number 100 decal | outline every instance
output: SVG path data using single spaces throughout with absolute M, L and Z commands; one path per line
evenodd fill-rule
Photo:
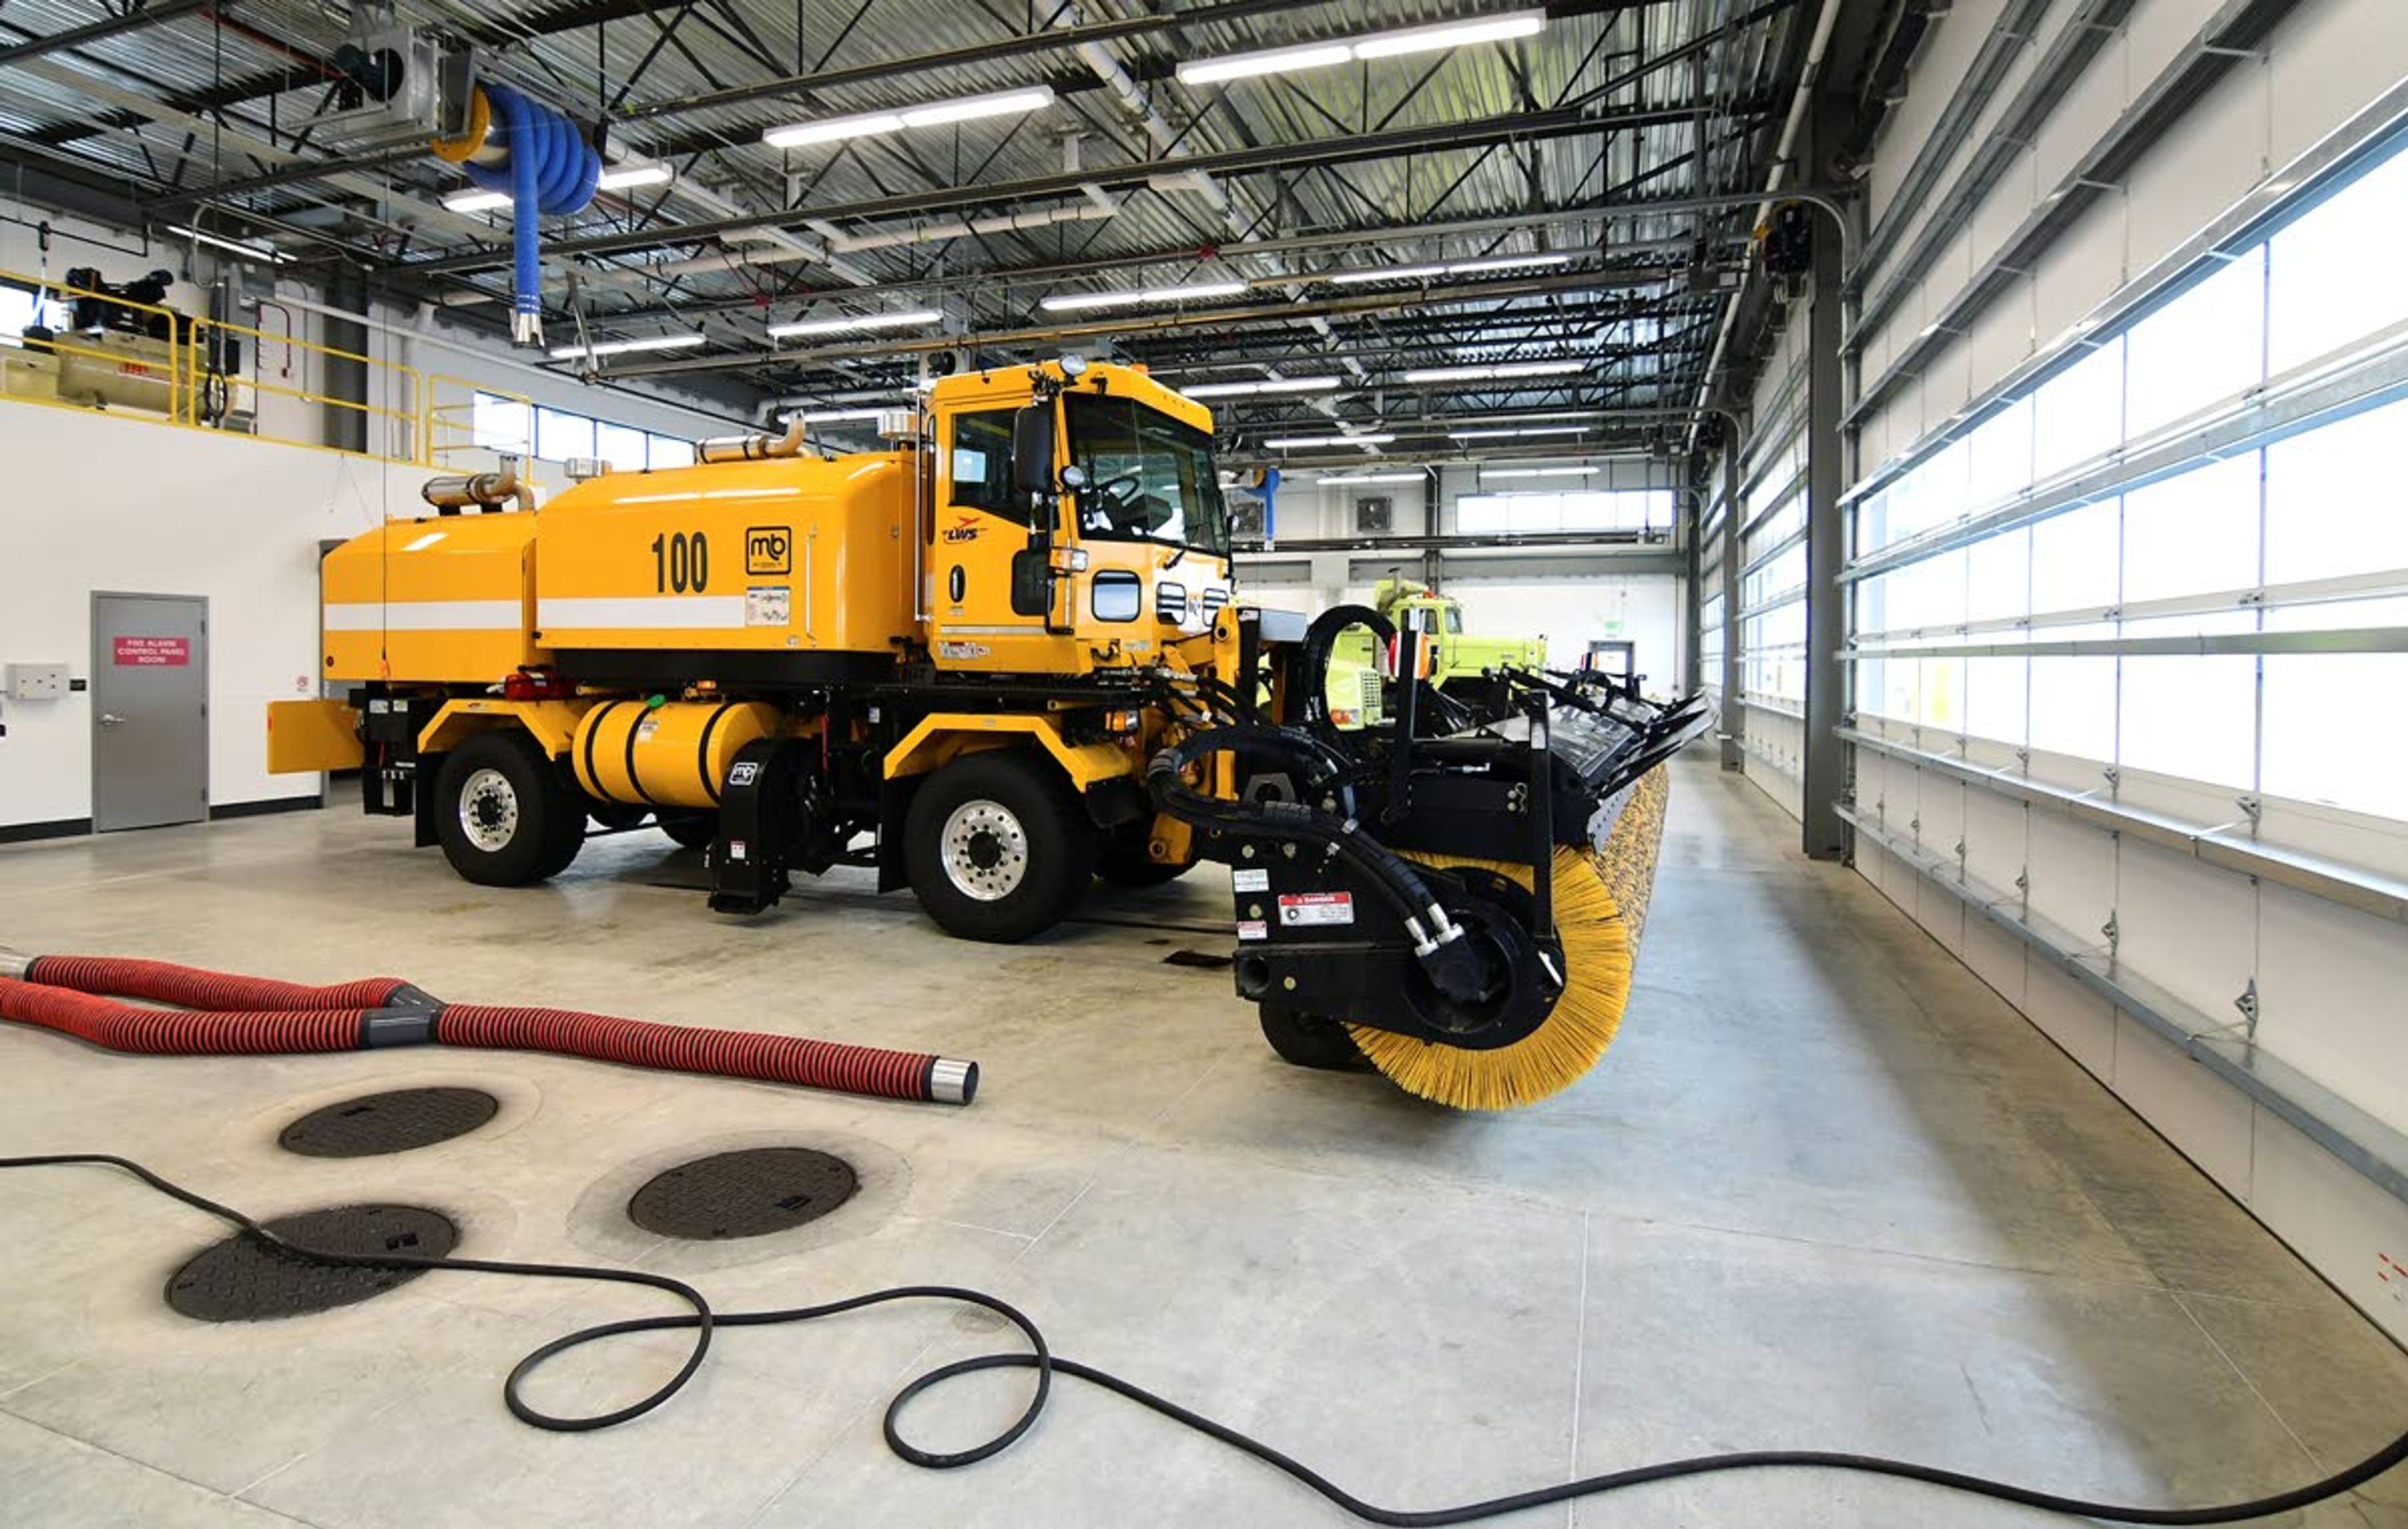
M 653 538 L 650 548 L 655 556 L 656 592 L 703 593 L 709 585 L 709 545 L 705 532 L 682 533 Z

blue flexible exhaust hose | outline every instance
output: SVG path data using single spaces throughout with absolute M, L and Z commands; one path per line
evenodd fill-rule
M 565 115 L 499 83 L 480 84 L 493 114 L 488 147 L 500 152 L 473 157 L 462 166 L 474 185 L 509 195 L 513 204 L 513 337 L 522 344 L 542 343 L 538 216 L 566 216 L 583 209 L 591 202 L 601 170 L 599 155 Z

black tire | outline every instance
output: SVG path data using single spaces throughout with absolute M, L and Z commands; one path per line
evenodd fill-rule
M 437 831 L 448 861 L 461 877 L 475 884 L 500 887 L 528 885 L 560 873 L 575 859 L 583 841 L 585 812 L 556 767 L 526 734 L 515 731 L 493 731 L 473 736 L 447 755 L 437 779 Z
M 715 812 L 666 812 L 660 815 L 659 826 L 681 848 L 688 850 L 706 850 L 717 837 L 719 829 L 719 815 Z
M 642 825 L 652 810 L 643 805 L 609 801 L 588 798 L 583 802 L 584 810 L 595 825 L 607 830 L 617 831 L 630 830 Z
M 1290 1064 L 1316 1070 L 1367 1072 L 1374 1070 L 1341 1022 L 1271 1003 L 1258 1003 L 1258 1018 L 1263 1034 L 1277 1054 Z
M 1193 859 L 1170 865 L 1153 860 L 1148 848 L 1152 836 L 1152 819 L 1103 835 L 1096 873 L 1114 887 L 1136 889 L 1164 885 L 1184 874 L 1196 863 Z
M 1094 873 L 1099 836 L 1052 760 L 1016 750 L 995 750 L 961 757 L 934 772 L 914 794 L 905 823 L 904 860 L 913 891 L 935 923 L 955 937 L 996 943 L 1016 943 L 1051 929 L 1073 910 Z

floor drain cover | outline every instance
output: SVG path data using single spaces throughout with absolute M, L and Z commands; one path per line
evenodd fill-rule
M 841 1159 L 805 1147 L 772 1147 L 723 1153 L 693 1161 L 660 1174 L 641 1188 L 628 1204 L 628 1216 L 638 1226 L 658 1234 L 689 1240 L 718 1240 L 763 1235 L 794 1228 L 825 1216 L 853 1195 L 859 1184 L 853 1167 Z
M 262 1320 L 310 1314 L 364 1301 L 418 1277 L 422 1270 L 342 1267 L 323 1264 L 272 1248 L 248 1233 L 238 1233 L 202 1251 L 169 1278 L 165 1293 L 169 1305 L 181 1315 L 204 1321 Z M 423 1256 L 447 1255 L 456 1244 L 456 1227 L 443 1215 L 420 1207 L 374 1204 L 307 1212 L 265 1222 L 274 1233 L 306 1245 L 346 1253 L 404 1252 Z
M 373 1094 L 329 1105 L 294 1119 L 280 1135 L 280 1146 L 296 1154 L 321 1158 L 355 1158 L 408 1151 L 467 1134 L 493 1118 L 500 1107 L 495 1097 L 480 1089 L 450 1087 L 404 1089 Z

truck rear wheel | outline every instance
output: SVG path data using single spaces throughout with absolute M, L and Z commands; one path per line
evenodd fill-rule
M 681 849 L 692 850 L 707 849 L 718 835 L 719 815 L 715 812 L 700 812 L 680 813 L 672 811 L 659 814 L 658 825 Z
M 513 731 L 493 731 L 473 736 L 447 754 L 437 780 L 437 834 L 448 861 L 463 879 L 484 886 L 518 886 L 545 880 L 566 869 L 581 847 L 586 815 L 552 762 L 527 735 Z
M 957 937 L 997 943 L 1014 943 L 1051 929 L 1072 910 L 1094 874 L 1097 834 L 1051 763 L 1020 752 L 997 750 L 965 756 L 939 769 L 914 794 L 905 825 L 904 857 L 909 879 L 919 901 L 938 925 Z

